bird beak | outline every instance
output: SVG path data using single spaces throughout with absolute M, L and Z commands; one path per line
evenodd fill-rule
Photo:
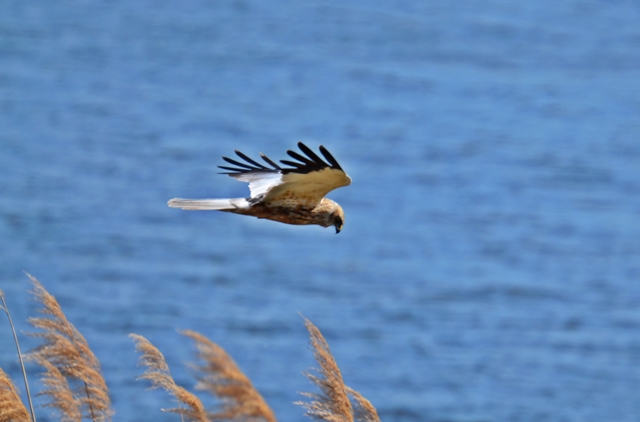
M 336 234 L 340 233 L 340 232 L 342 228 L 342 226 L 336 225 L 335 224 Z

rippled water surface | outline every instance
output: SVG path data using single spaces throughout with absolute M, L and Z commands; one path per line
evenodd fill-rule
M 86 337 L 102 363 L 119 421 L 178 421 L 159 410 L 172 405 L 165 393 L 145 391 L 129 332 L 148 336 L 164 353 L 178 382 L 190 388 L 194 383 L 184 366 L 194 349 L 175 329 L 194 328 L 222 345 L 240 364 L 282 421 L 304 421 L 303 410 L 291 403 L 313 388 L 301 373 L 314 363 L 301 313 L 323 331 L 348 383 L 373 402 L 384 421 L 639 421 L 640 413 L 640 5 L 629 1 L 448 2 L 282 1 L 7 1 L 0 2 L 0 280 L 19 330 L 28 331 L 27 318 L 37 313 L 23 269 L 39 278 Z M 329 194 L 344 207 L 347 217 L 342 234 L 316 227 L 294 227 L 222 213 L 186 212 L 165 207 L 171 197 L 235 197 L 248 195 L 247 187 L 216 172 L 222 156 L 238 149 L 252 156 L 261 151 L 278 160 L 301 139 L 311 146 L 326 145 L 354 180 L 351 186 Z M 19 372 L 8 326 L 0 323 L 0 365 L 17 379 Z M 34 346 L 33 339 L 23 337 L 23 348 Z

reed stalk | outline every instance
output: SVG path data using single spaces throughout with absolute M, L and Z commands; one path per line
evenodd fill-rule
M 7 315 L 14 339 L 14 343 L 16 347 L 17 352 L 21 368 L 30 411 L 31 415 L 31 421 L 36 422 L 36 418 L 30 390 L 23 358 L 19 344 L 18 338 L 16 332 L 8 307 L 5 300 L 4 293 L 1 289 L 0 291 L 0 301 L 3 303 L 0 307 L 4 310 Z M 19 404 L 22 404 L 21 400 Z
M 42 317 L 29 319 L 30 324 L 39 331 L 29 334 L 42 340 L 42 344 L 28 353 L 27 357 L 44 368 L 43 381 L 46 387 L 39 395 L 48 397 L 49 401 L 44 405 L 58 411 L 64 420 L 77 421 L 85 417 L 95 422 L 109 422 L 113 413 L 106 383 L 102 375 L 99 361 L 91 350 L 86 340 L 81 334 L 67 319 L 56 299 L 31 275 L 27 274 L 33 285 L 32 295 L 43 306 L 40 310 Z

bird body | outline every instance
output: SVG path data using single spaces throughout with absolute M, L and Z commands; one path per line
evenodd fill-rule
M 324 147 L 320 146 L 320 151 L 329 164 L 302 143 L 297 144 L 305 156 L 293 151 L 286 151 L 290 156 L 300 162 L 281 160 L 288 167 L 282 168 L 263 154 L 260 155 L 270 167 L 260 164 L 239 151 L 234 152 L 247 163 L 223 157 L 223 159 L 236 167 L 218 166 L 228 171 L 228 175 L 240 181 L 249 182 L 250 198 L 208 199 L 201 200 L 174 198 L 167 203 L 171 207 L 192 210 L 215 210 L 257 217 L 295 225 L 319 225 L 323 227 L 335 226 L 337 234 L 341 230 L 345 219 L 343 210 L 338 204 L 324 196 L 333 189 L 348 185 L 352 182 L 335 159 Z

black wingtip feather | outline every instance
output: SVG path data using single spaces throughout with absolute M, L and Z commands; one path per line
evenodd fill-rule
M 310 159 L 318 163 L 321 163 L 326 164 L 318 155 L 314 153 L 311 149 L 301 142 L 298 142 L 298 146 L 303 153 L 307 155 Z
M 294 151 L 288 149 L 287 153 L 288 155 L 297 160 L 298 160 L 307 165 L 311 165 L 313 166 L 319 164 L 309 159 Z
M 324 146 L 320 145 L 319 149 L 322 154 L 327 160 L 331 165 L 334 168 L 339 170 L 343 170 L 336 160 L 329 152 Z
M 296 167 L 296 169 L 302 169 L 306 166 L 304 164 L 291 161 L 287 160 L 280 160 L 281 163 L 289 166 Z M 286 170 L 288 169 L 283 169 Z
M 222 158 L 229 163 L 239 167 L 244 168 L 250 170 L 256 170 L 252 166 L 242 163 L 224 156 Z
M 278 170 L 282 170 L 281 167 L 264 154 L 262 153 L 260 153 L 261 158 L 275 169 Z
M 235 152 L 238 156 L 254 166 L 259 169 L 264 169 L 269 170 L 268 168 L 252 159 L 243 153 L 237 150 L 235 150 Z
M 243 173 L 270 172 L 280 172 L 284 174 L 292 172 L 299 173 L 308 173 L 322 170 L 329 167 L 334 169 L 343 171 L 335 158 L 322 146 L 319 147 L 320 152 L 328 162 L 328 164 L 308 147 L 301 142 L 298 142 L 298 146 L 302 152 L 306 157 L 297 152 L 290 150 L 286 151 L 288 155 L 298 161 L 284 160 L 280 160 L 281 163 L 291 168 L 283 168 L 264 154 L 260 153 L 261 157 L 271 168 L 259 163 L 238 150 L 235 150 L 236 155 L 247 163 L 242 162 L 223 156 L 223 160 L 236 167 L 222 166 L 218 167 L 231 173 L 222 173 L 224 174 L 235 175 Z
M 246 171 L 242 169 L 240 169 L 224 166 L 216 166 L 221 169 L 227 170 L 234 173 Z M 221 174 L 231 174 L 226 172 L 224 173 Z

